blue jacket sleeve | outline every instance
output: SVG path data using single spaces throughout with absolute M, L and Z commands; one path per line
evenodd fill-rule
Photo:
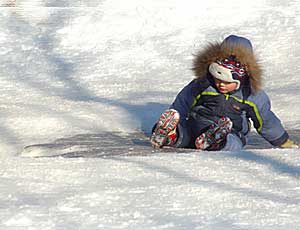
M 270 100 L 268 96 L 264 91 L 261 91 L 254 95 L 255 96 L 251 96 L 247 99 L 253 102 L 252 106 L 254 107 L 255 119 L 251 120 L 255 120 L 254 125 L 260 135 L 264 138 L 270 143 L 275 146 L 281 146 L 289 137 L 286 131 L 282 125 L 280 119 L 272 112 L 271 108 L 271 104 Z
M 197 83 L 194 79 L 192 82 L 191 82 L 182 89 L 176 97 L 174 101 L 170 107 L 170 109 L 174 109 L 178 111 L 180 114 L 180 122 L 184 122 L 188 116 L 188 114 L 192 105 L 194 101 L 193 89 Z

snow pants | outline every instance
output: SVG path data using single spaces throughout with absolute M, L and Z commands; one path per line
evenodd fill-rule
M 177 140 L 174 147 L 183 148 L 195 148 L 195 139 L 201 134 L 197 133 L 195 136 L 195 133 L 192 128 L 186 128 L 179 124 L 177 128 L 178 139 Z M 229 133 L 226 138 L 226 142 L 225 146 L 220 150 L 224 151 L 237 151 L 242 150 L 245 143 L 243 143 L 241 139 L 237 134 L 233 132 L 234 133 Z

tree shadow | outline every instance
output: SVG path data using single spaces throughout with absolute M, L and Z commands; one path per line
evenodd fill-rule
M 283 162 L 277 159 L 272 158 L 271 156 L 261 155 L 255 153 L 249 150 L 243 150 L 245 151 L 235 152 L 229 152 L 223 155 L 226 157 L 237 158 L 243 160 L 252 162 L 270 167 L 274 172 L 281 174 L 286 174 L 290 176 L 294 177 L 298 179 L 300 178 L 300 166 L 295 166 L 285 162 Z
M 176 225 L 176 229 L 219 229 L 223 229 L 245 230 L 250 228 L 248 228 L 239 226 L 235 223 L 236 221 L 228 216 L 220 216 L 222 215 L 215 216 L 210 219 L 210 221 L 204 220 L 201 218 L 199 218 L 199 214 L 194 216 L 193 214 L 180 215 L 177 215 L 175 211 L 162 210 L 160 213 L 156 213 L 150 217 L 149 218 L 157 224 L 159 225 L 166 226 L 171 225 L 168 229 L 173 229 L 175 228 L 171 228 L 172 225 Z M 198 227 L 201 226 L 201 228 Z
M 229 184 L 209 180 L 205 180 L 197 178 L 194 178 L 188 175 L 174 170 L 165 166 L 157 165 L 156 164 L 138 160 L 133 159 L 135 158 L 124 157 L 112 157 L 111 160 L 112 160 L 135 164 L 143 168 L 154 172 L 155 173 L 159 172 L 175 179 L 184 183 L 190 183 L 199 186 L 206 187 L 210 187 L 217 190 L 224 191 L 241 194 L 257 199 L 267 200 L 276 203 L 281 203 L 285 204 L 290 205 L 300 204 L 300 198 L 292 198 L 285 196 L 283 196 L 269 192 L 258 191 L 250 188 L 235 187 Z
M 52 79 L 59 82 L 62 82 L 65 87 L 57 86 L 34 77 L 26 77 L 26 73 L 29 66 L 22 66 L 13 64 L 10 64 L 11 72 L 14 76 L 12 77 L 16 82 L 20 82 L 24 85 L 41 92 L 46 96 L 57 96 L 67 100 L 81 102 L 94 102 L 111 106 L 119 107 L 128 113 L 132 119 L 140 122 L 142 132 L 149 133 L 152 126 L 162 111 L 168 107 L 168 105 L 154 102 L 150 102 L 140 105 L 136 105 L 127 100 L 127 102 L 97 96 L 87 88 L 83 86 L 81 82 L 74 77 L 76 72 L 77 64 L 63 56 L 55 50 L 58 41 L 56 36 L 56 31 L 65 26 L 71 18 L 68 12 L 58 9 L 58 12 L 54 11 L 47 24 L 47 26 L 43 25 L 44 31 L 40 32 L 38 26 L 33 26 L 23 18 L 19 17 L 15 14 L 11 15 L 8 21 L 8 27 L 12 33 L 20 37 L 26 36 L 30 39 L 32 39 L 36 47 L 40 50 L 42 57 L 49 66 L 54 66 L 53 70 L 49 73 Z M 153 91 L 153 95 L 158 95 L 162 93 Z M 99 116 L 101 116 L 101 111 L 99 111 Z M 151 92 L 146 93 L 151 95 Z M 59 20 L 59 24 L 54 24 L 58 22 Z
M 22 147 L 20 143 L 21 143 L 21 140 L 18 134 L 12 130 L 4 123 L 0 125 L 0 132 L 1 142 L 0 140 L 1 145 L 13 146 L 13 149 L 18 149 L 19 151 Z M 8 153 L 6 148 L 5 150 L 1 149 L 0 152 L 0 157 L 5 156 L 7 156 L 7 154 L 11 154 L 12 155 L 16 153 Z M 7 115 L 2 113 L 1 116 L 4 120 L 5 122 Z
M 56 46 L 59 42 L 57 37 L 55 37 L 57 30 L 64 27 L 72 17 L 67 10 L 57 9 L 59 10 L 53 12 L 46 26 L 43 25 L 45 31 L 39 32 L 37 27 L 33 26 L 22 17 L 18 17 L 14 13 L 8 22 L 8 28 L 14 33 L 20 37 L 25 36 L 30 36 L 35 45 L 39 50 L 41 56 L 49 66 L 53 66 L 53 68 L 49 74 L 51 79 L 63 83 L 64 87 L 58 86 L 55 84 L 50 84 L 32 77 L 18 77 L 26 72 L 27 66 L 23 67 L 15 65 L 11 65 L 12 71 L 16 76 L 14 76 L 16 80 L 29 87 L 42 92 L 47 96 L 57 96 L 67 100 L 78 102 L 94 102 L 106 105 L 119 107 L 127 112 L 133 120 L 137 120 L 141 125 L 141 130 L 145 133 L 149 133 L 156 120 L 157 120 L 162 111 L 166 109 L 170 105 L 157 102 L 148 102 L 139 106 L 130 102 L 130 98 L 126 102 L 116 99 L 111 99 L 98 96 L 86 87 L 84 87 L 80 81 L 75 78 L 77 65 L 72 59 L 68 59 L 56 51 Z M 152 95 L 157 96 L 163 93 L 158 91 L 154 91 L 152 92 L 147 92 L 147 95 Z M 143 97 L 142 93 L 136 96 Z M 99 116 L 101 116 L 101 111 L 99 111 Z M 15 25 L 23 25 L 20 27 Z M 28 32 L 32 32 L 32 34 L 28 34 Z

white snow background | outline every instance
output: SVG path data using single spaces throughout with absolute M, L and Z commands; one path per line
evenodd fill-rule
M 220 41 L 230 34 L 245 36 L 251 40 L 264 70 L 265 88 L 271 99 L 274 112 L 280 117 L 287 129 L 300 129 L 300 83 L 299 78 L 300 64 L 300 2 L 281 0 L 233 0 L 229 1 L 217 0 L 104 0 L 100 1 L 2 0 L 0 11 L 0 222 L 0 229 L 10 230 L 121 229 L 300 229 L 300 150 L 260 149 L 235 152 L 222 152 L 161 153 L 141 152 L 141 156 L 116 156 L 109 158 L 66 158 L 60 157 L 36 158 L 24 157 L 21 152 L 25 146 L 42 143 L 50 143 L 59 138 L 71 137 L 76 135 L 117 131 L 121 133 L 148 132 L 162 111 L 169 106 L 180 89 L 194 77 L 190 70 L 194 54 L 210 41 Z

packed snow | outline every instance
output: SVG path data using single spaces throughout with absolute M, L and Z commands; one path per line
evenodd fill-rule
M 264 86 L 272 101 L 273 110 L 280 118 L 286 128 L 295 134 L 300 127 L 300 82 L 298 78 L 300 55 L 299 39 L 300 13 L 299 1 L 271 0 L 233 1 L 165 0 L 103 0 L 99 1 L 85 0 L 66 1 L 46 0 L 25 0 L 15 1 L 5 0 L 0 3 L 0 110 L 0 229 L 10 230 L 115 229 L 300 229 L 300 149 L 248 149 L 239 152 L 155 151 L 148 147 L 129 147 L 136 154 L 126 154 L 119 142 L 132 133 L 148 133 L 161 112 L 168 107 L 180 89 L 193 78 L 191 67 L 194 54 L 209 42 L 220 41 L 231 34 L 249 37 L 264 69 Z M 94 155 L 75 157 L 34 157 L 25 151 L 38 144 L 57 145 L 58 141 L 75 141 L 77 145 L 63 150 L 62 153 L 93 147 Z M 100 137 L 106 133 L 115 134 L 114 154 L 110 157 L 111 149 L 96 144 L 94 137 Z M 85 138 L 82 146 L 78 140 L 79 136 Z M 300 139 L 293 134 L 294 141 Z

